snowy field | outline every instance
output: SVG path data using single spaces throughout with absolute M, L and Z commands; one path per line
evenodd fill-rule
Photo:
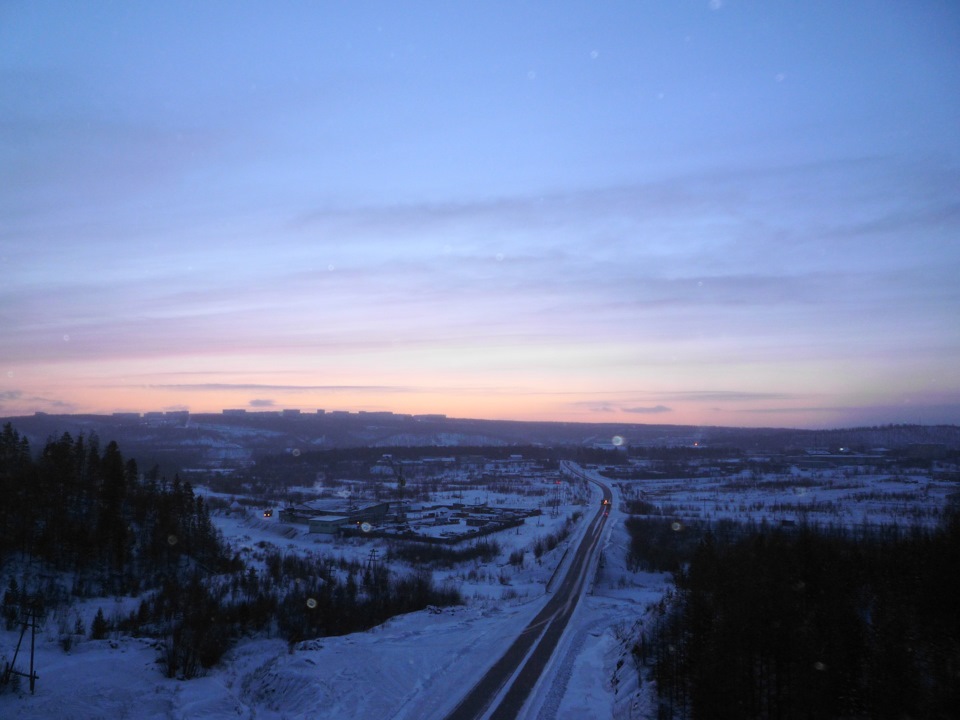
M 960 490 L 955 482 L 936 481 L 922 474 L 893 474 L 849 469 L 845 470 L 806 472 L 796 470 L 788 474 L 754 476 L 746 471 L 738 476 L 717 478 L 616 481 L 625 498 L 650 502 L 663 515 L 681 519 L 786 522 L 841 526 L 851 528 L 865 524 L 934 526 L 938 524 L 949 495 Z
M 442 718 L 546 602 L 546 586 L 585 527 L 582 517 L 568 538 L 536 563 L 531 549 L 536 539 L 558 530 L 573 513 L 591 511 L 600 498 L 598 491 L 588 499 L 567 495 L 557 513 L 529 519 L 520 527 L 491 535 L 502 547 L 499 559 L 489 563 L 470 562 L 434 572 L 435 583 L 457 583 L 465 599 L 465 606 L 427 610 L 396 617 L 370 631 L 312 640 L 291 647 L 279 638 L 252 638 L 239 642 L 207 676 L 187 681 L 164 678 L 156 641 L 117 636 L 96 641 L 77 635 L 68 651 L 63 650 L 63 628 L 73 627 L 78 617 L 88 629 L 98 608 L 108 617 L 127 613 L 138 601 L 130 598 L 89 600 L 46 620 L 36 639 L 37 688 L 31 695 L 23 678 L 17 691 L 0 695 L 0 718 L 208 718 L 212 719 Z M 815 520 L 833 524 L 936 522 L 955 485 L 919 476 L 847 475 L 831 473 L 639 481 L 607 481 L 616 491 L 603 549 L 602 562 L 564 638 L 524 712 L 528 719 L 637 718 L 655 716 L 652 685 L 640 683 L 628 649 L 649 606 L 658 601 L 671 582 L 668 575 L 630 572 L 625 555 L 629 542 L 621 509 L 627 500 L 643 500 L 664 515 L 689 519 Z M 232 545 L 252 564 L 270 546 L 302 556 L 313 553 L 366 561 L 374 549 L 384 558 L 390 549 L 385 539 L 320 537 L 252 510 L 217 515 L 216 522 Z M 479 493 L 462 499 L 467 504 L 482 500 L 517 507 L 536 499 Z M 0 630 L 0 655 L 9 660 L 20 636 L 18 630 Z M 526 550 L 523 568 L 512 566 L 506 558 L 516 550 Z M 29 657 L 28 634 L 16 665 L 24 670 Z M 411 572 L 410 566 L 394 563 L 394 572 Z

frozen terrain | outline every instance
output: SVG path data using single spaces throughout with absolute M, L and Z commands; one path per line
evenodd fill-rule
M 435 572 L 436 580 L 460 583 L 466 605 L 398 616 L 369 631 L 308 641 L 291 646 L 281 639 L 258 637 L 240 641 L 206 677 L 187 681 L 164 678 L 155 640 L 116 636 L 98 642 L 78 635 L 67 652 L 63 648 L 63 630 L 80 618 L 87 629 L 99 607 L 109 616 L 123 614 L 136 605 L 134 598 L 88 600 L 46 621 L 37 636 L 35 664 L 40 677 L 33 695 L 22 678 L 18 690 L 0 695 L 0 718 L 255 718 L 259 720 L 309 718 L 442 718 L 546 602 L 545 587 L 585 525 L 581 520 L 569 538 L 536 563 L 529 552 L 522 570 L 505 561 L 512 550 L 529 548 L 537 537 L 555 529 L 580 506 L 567 504 L 554 517 L 548 514 L 494 536 L 504 547 L 499 561 Z M 628 568 L 622 499 L 642 498 L 662 512 L 679 518 L 781 520 L 802 517 L 851 524 L 866 522 L 934 522 L 957 485 L 921 475 L 846 474 L 839 471 L 777 476 L 609 482 L 617 492 L 607 527 L 601 565 L 576 611 L 572 623 L 522 714 L 530 720 L 655 717 L 652 683 L 641 683 L 628 649 L 649 606 L 659 600 L 671 580 L 666 575 L 633 572 Z M 252 561 L 266 543 L 293 553 L 319 552 L 365 559 L 372 548 L 386 549 L 384 540 L 324 540 L 245 510 L 216 518 L 226 537 Z M 0 630 L 0 654 L 9 660 L 20 634 L 15 630 Z M 29 634 L 16 664 L 26 668 Z M 519 505 L 523 498 L 504 498 Z

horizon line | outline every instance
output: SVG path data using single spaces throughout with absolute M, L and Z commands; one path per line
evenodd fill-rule
M 0 416 L 0 421 L 41 417 L 90 417 L 124 419 L 152 419 L 147 416 L 157 417 L 210 416 L 233 418 L 264 416 L 291 419 L 310 419 L 342 417 L 346 415 L 358 417 L 366 415 L 404 419 L 426 419 L 431 420 L 526 424 L 582 425 L 587 426 L 618 426 L 656 428 L 681 428 L 751 430 L 786 430 L 804 432 L 824 432 L 848 430 L 893 428 L 898 427 L 960 427 L 957 423 L 890 422 L 867 425 L 838 426 L 814 428 L 787 426 L 771 426 L 628 422 L 608 421 L 511 419 L 472 417 L 454 417 L 441 413 L 407 413 L 384 410 L 337 410 L 316 409 L 312 411 L 299 408 L 224 408 L 219 411 L 193 411 L 186 409 L 142 411 L 84 412 L 62 412 L 35 411 L 31 414 Z

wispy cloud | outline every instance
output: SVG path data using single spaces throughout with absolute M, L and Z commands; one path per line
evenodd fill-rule
M 677 390 L 651 391 L 634 389 L 608 390 L 609 394 L 631 399 L 627 401 L 604 400 L 600 401 L 590 400 L 574 402 L 570 405 L 588 408 L 593 406 L 608 407 L 626 412 L 630 411 L 630 403 L 657 400 L 668 402 L 693 402 L 698 403 L 723 401 L 737 403 L 778 400 L 807 399 L 811 396 L 790 393 L 733 391 L 723 390 L 693 390 L 689 391 Z M 661 404 L 652 406 L 644 405 L 633 406 L 633 412 L 663 412 L 673 409 Z
M 341 391 L 348 392 L 405 393 L 421 391 L 424 389 L 405 386 L 375 385 L 294 385 L 272 384 L 242 383 L 198 383 L 194 384 L 158 384 L 145 386 L 154 389 L 200 392 L 213 392 L 243 390 L 293 392 L 313 391 L 334 392 Z
M 713 390 L 699 390 L 695 391 L 678 391 L 654 394 L 659 398 L 701 403 L 708 402 L 728 402 L 735 403 L 794 399 L 802 396 L 790 393 L 772 392 L 760 392 Z
M 885 319 L 895 313 L 909 333 L 933 316 L 943 321 L 960 300 L 947 271 L 957 254 L 945 241 L 938 253 L 925 253 L 889 234 L 919 225 L 942 231 L 957 224 L 956 203 L 938 195 L 891 215 L 881 208 L 893 188 L 887 164 L 857 159 L 844 168 L 814 165 L 683 176 L 657 182 L 536 196 L 525 195 L 489 200 L 369 206 L 305 212 L 294 225 L 324 236 L 319 243 L 304 243 L 302 235 L 281 233 L 270 243 L 173 243 L 174 255 L 165 256 L 166 243 L 156 243 L 159 261 L 133 263 L 110 280 L 100 268 L 76 272 L 92 261 L 79 245 L 53 282 L 31 282 L 0 294 L 0 304 L 8 309 L 11 358 L 62 362 L 84 359 L 257 352 L 266 347 L 331 351 L 381 347 L 383 342 L 411 344 L 456 341 L 469 331 L 485 338 L 581 338 L 639 344 L 699 338 L 707 342 L 731 344 L 727 337 L 753 337 L 809 354 L 850 351 L 848 322 L 885 352 L 899 341 L 886 331 Z M 753 186 L 767 182 L 792 190 L 851 167 L 858 173 L 882 176 L 844 221 L 829 226 L 809 216 L 779 220 Z M 932 170 L 910 174 L 908 195 L 919 203 L 924 188 L 944 180 Z M 884 253 L 871 252 L 871 241 L 886 237 Z M 790 234 L 774 254 L 770 238 Z M 54 279 L 46 259 L 35 271 Z M 836 205 L 826 190 L 813 195 Z M 940 336 L 960 343 L 956 330 Z M 904 267 L 906 260 L 929 269 Z
M 476 394 L 481 395 L 490 393 L 501 394 L 517 394 L 521 389 L 517 387 L 482 385 L 470 386 L 438 385 L 434 386 L 412 385 L 334 385 L 235 383 L 173 383 L 171 384 L 151 384 L 136 386 L 157 390 L 196 392 L 250 391 L 263 392 L 298 393 L 316 392 L 333 393 L 414 394 Z M 119 385 L 114 384 L 106 387 L 134 387 L 129 385 Z
M 267 407 L 274 407 L 276 403 L 273 399 L 253 399 L 248 402 L 250 407 L 260 408 Z
M 657 405 L 650 407 L 627 407 L 621 408 L 622 412 L 633 414 L 659 414 L 672 412 L 672 408 L 662 405 Z
M 605 402 L 585 401 L 572 403 L 570 405 L 579 409 L 584 409 L 596 413 L 612 413 L 617 410 L 617 406 L 613 404 Z
M 12 413 L 27 413 L 36 411 L 71 412 L 77 410 L 77 405 L 71 402 L 38 395 L 32 395 L 19 390 L 0 391 L 0 410 Z
M 864 22 L 858 13 L 826 12 L 832 23 L 809 22 L 802 38 L 785 15 L 773 13 L 758 36 L 747 12 L 713 45 L 719 68 L 799 42 L 826 49 L 805 82 L 754 82 L 727 72 L 706 76 L 683 59 L 693 47 L 661 42 L 677 26 L 700 27 L 684 8 L 651 14 L 627 2 L 599 19 L 617 51 L 576 63 L 565 44 L 543 43 L 541 78 L 510 83 L 509 68 L 526 67 L 522 44 L 501 42 L 503 22 L 436 19 L 458 50 L 452 64 L 419 13 L 385 11 L 381 24 L 394 30 L 397 57 L 384 52 L 383 34 L 357 33 L 355 14 L 305 9 L 280 14 L 264 26 L 258 12 L 237 12 L 224 34 L 221 12 L 194 13 L 185 25 L 178 10 L 133 11 L 105 26 L 95 12 L 18 8 L 5 18 L 16 36 L 50 26 L 0 71 L 0 157 L 0 218 L 0 358 L 18 383 L 0 397 L 6 406 L 46 408 L 61 389 L 66 400 L 214 404 L 220 392 L 236 406 L 334 393 L 340 402 L 408 402 L 400 395 L 458 394 L 465 407 L 484 394 L 514 415 L 536 411 L 680 419 L 695 411 L 710 419 L 792 411 L 804 419 L 862 397 L 895 404 L 890 387 L 934 377 L 945 392 L 956 388 L 960 348 L 960 264 L 957 144 L 955 114 L 947 74 L 911 83 L 919 67 L 941 66 L 956 54 L 935 26 L 950 13 L 927 13 L 906 36 L 885 10 L 839 47 L 832 35 Z M 332 37 L 350 37 L 353 50 L 316 40 L 317 20 Z M 123 72 L 123 60 L 134 49 L 145 57 L 144 73 Z M 905 97 L 901 113 L 883 113 L 882 101 Z M 657 89 L 639 72 L 658 61 Z M 868 104 L 862 107 L 832 101 L 851 92 Z M 877 63 L 850 65 L 849 57 L 874 57 Z M 164 56 L 174 32 L 179 52 Z M 502 50 L 491 71 L 489 47 Z M 625 105 L 622 88 L 639 89 Z M 557 9 L 557 22 L 576 20 Z
M 672 408 L 663 405 L 649 406 L 626 406 L 615 402 L 590 400 L 569 403 L 569 406 L 597 413 L 653 414 L 651 415 L 673 412 Z

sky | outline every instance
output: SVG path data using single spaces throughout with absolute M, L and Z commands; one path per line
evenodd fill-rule
M 293 408 L 386 411 L 497 419 L 819 428 L 894 423 L 960 423 L 960 6 L 950 0 L 529 2 L 60 2 L 0 0 L 0 414 Z

